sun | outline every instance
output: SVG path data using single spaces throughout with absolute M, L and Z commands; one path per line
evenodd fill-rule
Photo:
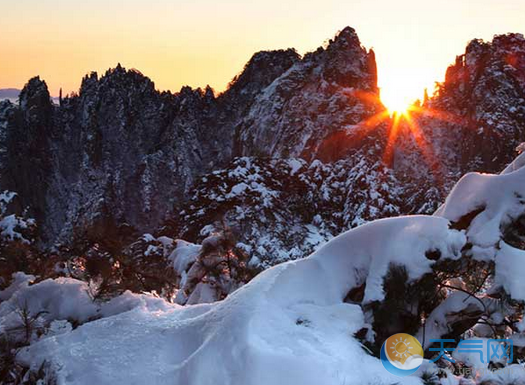
M 401 102 L 397 102 L 393 103 L 390 103 L 386 106 L 388 111 L 391 116 L 396 115 L 406 115 L 408 112 L 410 108 L 410 104 L 408 104 Z
M 409 96 L 400 94 L 400 93 L 386 89 L 387 90 L 381 90 L 380 99 L 387 109 L 390 115 L 402 115 L 406 114 L 410 107 L 414 102 Z

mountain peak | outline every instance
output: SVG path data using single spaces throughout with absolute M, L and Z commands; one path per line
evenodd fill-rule
M 144 75 L 138 70 L 134 68 L 127 69 L 118 63 L 116 67 L 108 69 L 104 75 L 100 79 L 101 82 L 107 81 L 110 82 L 125 80 L 127 81 L 136 82 L 153 83 L 150 78 Z
M 346 27 L 338 33 L 334 39 L 330 41 L 324 52 L 315 53 L 316 58 L 323 57 L 325 64 L 325 79 L 345 87 L 351 87 L 370 92 L 377 93 L 377 69 L 375 59 L 375 54 L 372 50 L 368 51 L 362 45 L 354 28 Z
M 84 76 L 80 89 L 80 94 L 82 95 L 95 90 L 116 89 L 151 93 L 155 91 L 155 86 L 153 81 L 138 70 L 133 68 L 127 69 L 118 63 L 116 67 L 108 69 L 103 75 L 99 77 L 98 73 L 94 71 Z
M 35 106 L 41 107 L 46 110 L 50 109 L 52 105 L 50 96 L 47 85 L 45 81 L 41 80 L 39 76 L 34 76 L 36 77 L 31 78 L 21 91 L 19 95 L 19 99 L 20 105 L 23 109 L 28 110 Z
M 506 33 L 508 34 L 495 35 L 492 41 L 485 41 L 481 39 L 473 39 L 468 44 L 465 52 L 468 62 L 469 57 L 478 56 L 487 52 L 487 50 L 500 51 L 500 50 L 507 51 L 516 51 L 525 52 L 525 39 L 522 33 Z
M 260 51 L 254 54 L 244 67 L 241 73 L 233 78 L 229 85 L 227 94 L 236 94 L 240 92 L 244 94 L 250 94 L 261 90 L 268 85 L 279 76 L 300 60 L 300 56 L 295 49 L 290 48 L 288 49 L 266 51 Z
M 336 35 L 333 41 L 333 45 L 334 44 L 346 45 L 347 44 L 360 46 L 361 44 L 359 38 L 355 29 L 349 26 L 347 26 Z
M 492 44 L 496 45 L 500 45 L 498 44 L 506 45 L 510 44 L 513 45 L 517 45 L 515 44 L 521 45 L 525 44 L 525 39 L 523 34 L 519 33 L 506 33 L 508 34 L 496 35 L 494 36 Z

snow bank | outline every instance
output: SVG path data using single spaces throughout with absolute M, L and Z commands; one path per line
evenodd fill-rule
M 521 168 L 525 165 L 525 143 L 522 143 L 516 150 L 520 151 L 520 155 L 514 159 L 514 161 L 509 164 L 501 173 L 502 174 L 508 174 L 517 170 Z
M 174 270 L 182 276 L 185 274 L 191 264 L 195 262 L 201 250 L 201 245 L 197 245 L 183 240 L 176 240 L 176 247 L 173 251 L 168 258 L 171 262 L 173 266 Z
M 165 311 L 178 307 L 150 294 L 137 294 L 127 291 L 121 295 L 105 303 L 95 302 L 90 293 L 90 286 L 85 282 L 70 278 L 47 279 L 35 284 L 31 284 L 36 277 L 19 272 L 13 275 L 13 281 L 9 287 L 0 292 L 0 333 L 6 332 L 16 338 L 27 338 L 34 340 L 52 324 L 56 321 L 69 321 L 79 325 L 93 319 L 111 316 L 134 309 L 152 312 L 159 311 Z M 19 336 L 20 331 L 25 333 L 25 325 L 29 320 L 33 325 L 31 336 Z
M 329 271 L 329 278 L 340 291 L 339 295 L 344 297 L 351 288 L 359 286 L 366 282 L 365 296 L 363 303 L 382 300 L 384 296 L 382 284 L 390 264 L 406 267 L 409 280 L 416 280 L 426 273 L 431 272 L 431 265 L 435 262 L 426 257 L 426 251 L 439 251 L 442 258 L 455 259 L 459 258 L 461 249 L 466 241 L 464 234 L 458 231 L 449 229 L 449 222 L 442 218 L 426 216 L 411 216 L 385 219 L 371 222 L 341 235 L 329 242 L 317 252 L 312 255 L 313 259 L 322 260 L 323 268 Z
M 500 248 L 495 259 L 496 263 L 495 268 L 495 283 L 502 286 L 505 290 L 513 299 L 525 301 L 525 251 L 514 248 L 503 242 L 500 243 Z
M 490 339 L 475 337 L 477 338 L 467 338 L 463 341 L 472 345 L 464 345 L 469 347 L 462 348 L 458 347 L 452 354 L 452 358 L 461 362 L 477 371 L 479 376 L 489 371 L 489 364 L 487 361 L 487 354 L 480 354 L 480 351 L 484 353 L 490 351 L 488 346 Z M 489 362 L 502 364 L 506 363 L 506 358 L 502 357 L 496 358 L 493 354 Z M 492 350 L 495 343 L 498 346 L 505 346 L 501 343 L 497 343 L 490 341 Z M 479 343 L 480 348 L 474 348 L 472 343 Z M 523 373 L 523 368 L 520 369 Z
M 490 383 L 499 384 L 525 384 L 525 371 L 522 365 L 514 364 L 498 370 L 494 371 L 485 371 L 483 376 L 479 380 L 481 384 L 492 384 Z
M 365 285 L 363 305 L 384 299 L 383 281 L 392 265 L 404 267 L 410 284 L 430 272 L 437 260 L 457 260 L 470 242 L 474 258 L 496 260 L 496 281 L 515 298 L 525 299 L 525 288 L 521 284 L 522 268 L 515 269 L 524 253 L 502 242 L 501 229 L 524 212 L 525 170 L 515 164 L 510 172 L 498 175 L 467 174 L 457 185 L 435 216 L 414 216 L 378 220 L 349 231 L 331 240 L 308 258 L 288 262 L 268 269 L 221 301 L 211 304 L 188 306 L 167 306 L 150 298 L 131 298 L 131 292 L 112 302 L 114 307 L 124 312 L 85 324 L 72 331 L 48 336 L 19 353 L 18 360 L 37 368 L 45 359 L 53 365 L 60 385 L 123 384 L 251 385 L 286 384 L 314 385 L 422 384 L 417 372 L 413 377 L 396 378 L 386 371 L 378 359 L 368 354 L 353 335 L 367 325 L 360 305 L 345 303 L 344 299 L 351 289 Z M 427 336 L 437 338 L 447 331 L 447 317 L 465 309 L 478 312 L 480 304 L 460 291 L 449 295 L 428 317 L 433 329 L 427 330 Z M 199 246 L 179 242 L 170 258 L 177 271 L 184 273 L 200 252 Z M 455 377 L 449 375 L 442 383 L 458 383 Z M 508 374 L 496 372 L 489 375 L 501 379 Z M 474 212 L 469 223 L 462 223 L 466 215 Z M 471 361 L 470 365 L 483 370 L 478 363 Z
M 452 293 L 439 305 L 431 312 L 423 327 L 421 327 L 416 337 L 421 343 L 424 349 L 430 347 L 432 339 L 439 339 L 448 334 L 451 330 L 451 326 L 458 321 L 457 315 L 464 311 L 482 311 L 483 307 L 478 299 L 464 292 L 457 291 Z
M 29 240 L 25 239 L 23 235 L 20 231 L 28 229 L 30 227 L 35 225 L 34 219 L 20 217 L 14 214 L 9 215 L 5 215 L 8 206 L 16 196 L 16 193 L 7 190 L 0 193 L 0 240 L 12 241 L 17 240 L 25 243 L 29 243 Z
M 525 213 L 525 172 L 523 155 L 521 155 L 499 175 L 472 173 L 466 174 L 455 186 L 442 206 L 436 211 L 435 215 L 446 218 L 451 221 L 456 222 L 471 213 L 479 211 L 470 224 L 467 231 L 467 238 L 474 246 L 472 254 L 475 259 L 482 260 L 490 260 L 495 258 L 498 242 L 502 239 L 501 229 L 506 227 L 514 220 Z
M 366 299 L 370 301 L 382 299 L 382 278 L 391 262 L 406 266 L 410 279 L 416 279 L 428 271 L 435 261 L 425 258 L 425 252 L 438 249 L 445 258 L 456 258 L 465 241 L 463 233 L 448 228 L 450 223 L 443 218 L 416 216 L 381 220 L 352 230 L 337 237 L 308 258 L 283 264 L 265 271 L 222 301 L 214 304 L 155 309 L 142 306 L 131 311 L 85 324 L 72 332 L 50 337 L 35 344 L 20 355 L 20 359 L 35 366 L 46 360 L 51 360 L 58 374 L 60 384 L 183 384 L 187 385 L 230 384 L 248 385 L 309 384 L 419 384 L 420 380 L 415 377 L 401 379 L 388 373 L 378 359 L 368 355 L 352 334 L 364 327 L 364 317 L 360 306 L 342 302 L 349 289 L 367 281 Z M 182 247 L 177 257 L 193 255 Z
M 148 312 L 167 311 L 177 307 L 178 306 L 170 303 L 161 298 L 148 293 L 140 294 L 133 293 L 128 290 L 119 296 L 114 298 L 107 302 L 100 305 L 100 315 L 103 317 L 108 317 L 135 309 L 139 309 Z
M 6 290 L 13 292 L 8 299 L 0 304 L 0 326 L 3 330 L 19 326 L 21 321 L 20 316 L 20 312 L 26 312 L 32 317 L 37 317 L 37 315 L 50 322 L 55 319 L 68 320 L 74 320 L 78 322 L 84 322 L 97 315 L 98 308 L 93 302 L 88 293 L 88 287 L 87 283 L 77 280 L 69 278 L 48 279 L 33 285 L 29 285 L 29 279 L 22 283 L 20 282 L 21 276 L 15 276 L 15 282 Z M 14 284 L 18 290 L 12 289 Z
M 36 279 L 33 275 L 29 275 L 22 272 L 17 272 L 12 275 L 12 281 L 9 287 L 3 290 L 0 290 L 0 301 L 6 301 L 10 299 L 17 291 L 28 286 L 32 282 Z

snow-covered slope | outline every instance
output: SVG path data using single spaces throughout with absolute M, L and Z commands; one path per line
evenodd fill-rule
M 503 290 L 516 300 L 525 300 L 521 270 L 514 260 L 522 258 L 523 251 L 506 243 L 517 228 L 511 225 L 525 213 L 525 170 L 521 157 L 500 175 L 469 174 L 462 178 L 435 216 L 407 216 L 374 221 L 339 235 L 307 258 L 288 262 L 270 268 L 223 300 L 209 305 L 197 305 L 178 308 L 140 308 L 85 324 L 72 331 L 42 339 L 19 354 L 19 360 L 36 368 L 45 360 L 50 362 L 60 384 L 142 384 L 146 383 L 199 385 L 212 384 L 356 384 L 422 384 L 423 370 L 405 378 L 394 377 L 382 367 L 380 361 L 369 354 L 354 334 L 363 329 L 368 329 L 366 340 L 371 343 L 383 333 L 377 327 L 377 305 L 389 300 L 385 285 L 394 268 L 403 267 L 407 287 L 423 282 L 428 275 L 458 261 L 478 260 L 495 262 L 495 280 L 488 292 Z M 449 309 L 455 314 L 471 304 L 449 294 L 430 316 L 438 326 Z M 442 324 L 445 329 L 437 329 L 432 323 L 429 330 L 436 339 L 450 331 L 451 324 Z M 361 287 L 365 289 L 358 301 L 350 293 Z M 450 371 L 443 383 L 456 383 Z M 409 304 L 416 298 L 402 298 Z M 399 315 L 391 312 L 390 316 L 393 321 Z
M 252 265 L 265 268 L 280 262 L 301 258 L 310 254 L 335 235 L 370 220 L 400 215 L 405 208 L 402 204 L 404 191 L 391 171 L 379 162 L 372 162 L 376 156 L 371 147 L 361 152 L 356 152 L 352 158 L 330 163 L 324 163 L 317 160 L 309 163 L 302 159 L 295 158 L 281 159 L 265 159 L 250 157 L 235 158 L 227 168 L 215 171 L 200 178 L 191 192 L 191 198 L 181 211 L 180 218 L 181 227 L 178 232 L 183 239 L 201 240 L 214 231 L 220 231 L 225 224 L 235 233 L 239 247 L 245 250 L 251 258 Z
M 437 249 L 455 259 L 464 243 L 464 235 L 449 228 L 446 219 L 430 217 L 405 217 L 371 223 L 337 237 L 309 258 L 283 264 L 267 270 L 223 301 L 210 305 L 191 306 L 166 312 L 133 311 L 89 323 L 68 334 L 42 340 L 21 356 L 38 366 L 45 359 L 51 359 L 60 384 L 142 384 L 147 383 L 200 385 L 219 384 L 389 384 L 398 380 L 383 369 L 379 360 L 370 356 L 352 335 L 364 326 L 364 316 L 360 306 L 342 302 L 350 288 L 367 283 L 366 301 L 378 300 L 382 297 L 381 278 L 385 275 L 389 263 L 401 263 L 409 268 L 411 278 L 416 278 L 429 271 L 432 262 L 424 256 L 428 249 Z M 402 382 L 417 384 L 419 380 L 412 378 Z

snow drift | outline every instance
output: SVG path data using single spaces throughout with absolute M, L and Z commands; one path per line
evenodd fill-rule
M 496 261 L 496 285 L 503 286 L 516 299 L 525 299 L 525 288 L 521 283 L 522 269 L 514 269 L 516 259 L 522 258 L 524 252 L 503 242 L 503 228 L 523 214 L 525 206 L 525 168 L 519 159 L 501 175 L 469 174 L 462 178 L 435 216 L 398 217 L 371 222 L 336 237 L 307 258 L 278 265 L 265 271 L 222 301 L 211 304 L 180 307 L 142 307 L 87 323 L 72 331 L 42 339 L 21 352 L 17 358 L 24 363 L 38 368 L 45 360 L 50 362 L 60 384 L 178 384 L 191 385 L 222 384 L 243 385 L 316 384 L 330 385 L 351 384 L 421 384 L 420 372 L 405 378 L 394 377 L 383 368 L 379 360 L 368 353 L 353 334 L 369 326 L 370 320 L 359 304 L 344 302 L 349 291 L 360 286 L 365 287 L 361 305 L 381 301 L 385 295 L 383 284 L 390 266 L 402 266 L 406 271 L 409 282 L 414 282 L 431 271 L 436 261 L 457 261 L 467 249 L 473 259 Z M 452 308 L 465 296 L 457 295 L 447 307 Z M 445 313 L 444 305 L 432 314 L 438 324 L 440 312 Z M 438 327 L 431 331 L 437 339 L 443 333 Z M 452 384 L 457 382 L 450 374 L 444 381 Z M 368 339 L 374 340 L 374 333 L 369 331 Z
M 352 335 L 364 326 L 364 317 L 360 306 L 342 302 L 348 290 L 367 281 L 367 299 L 376 300 L 382 297 L 381 278 L 390 262 L 405 264 L 414 278 L 428 271 L 432 262 L 424 256 L 428 249 L 440 249 L 444 255 L 456 256 L 466 240 L 460 232 L 448 229 L 448 221 L 442 218 L 417 216 L 388 219 L 362 226 L 339 236 L 308 258 L 279 265 L 264 272 L 223 301 L 210 305 L 199 305 L 165 311 L 150 312 L 145 309 L 136 310 L 89 323 L 66 335 L 48 338 L 34 345 L 20 357 L 37 365 L 51 357 L 61 384 L 142 384 L 147 383 L 170 384 L 352 384 L 389 384 L 397 380 L 382 368 L 380 361 L 369 355 Z M 404 383 L 419 383 L 415 377 Z

